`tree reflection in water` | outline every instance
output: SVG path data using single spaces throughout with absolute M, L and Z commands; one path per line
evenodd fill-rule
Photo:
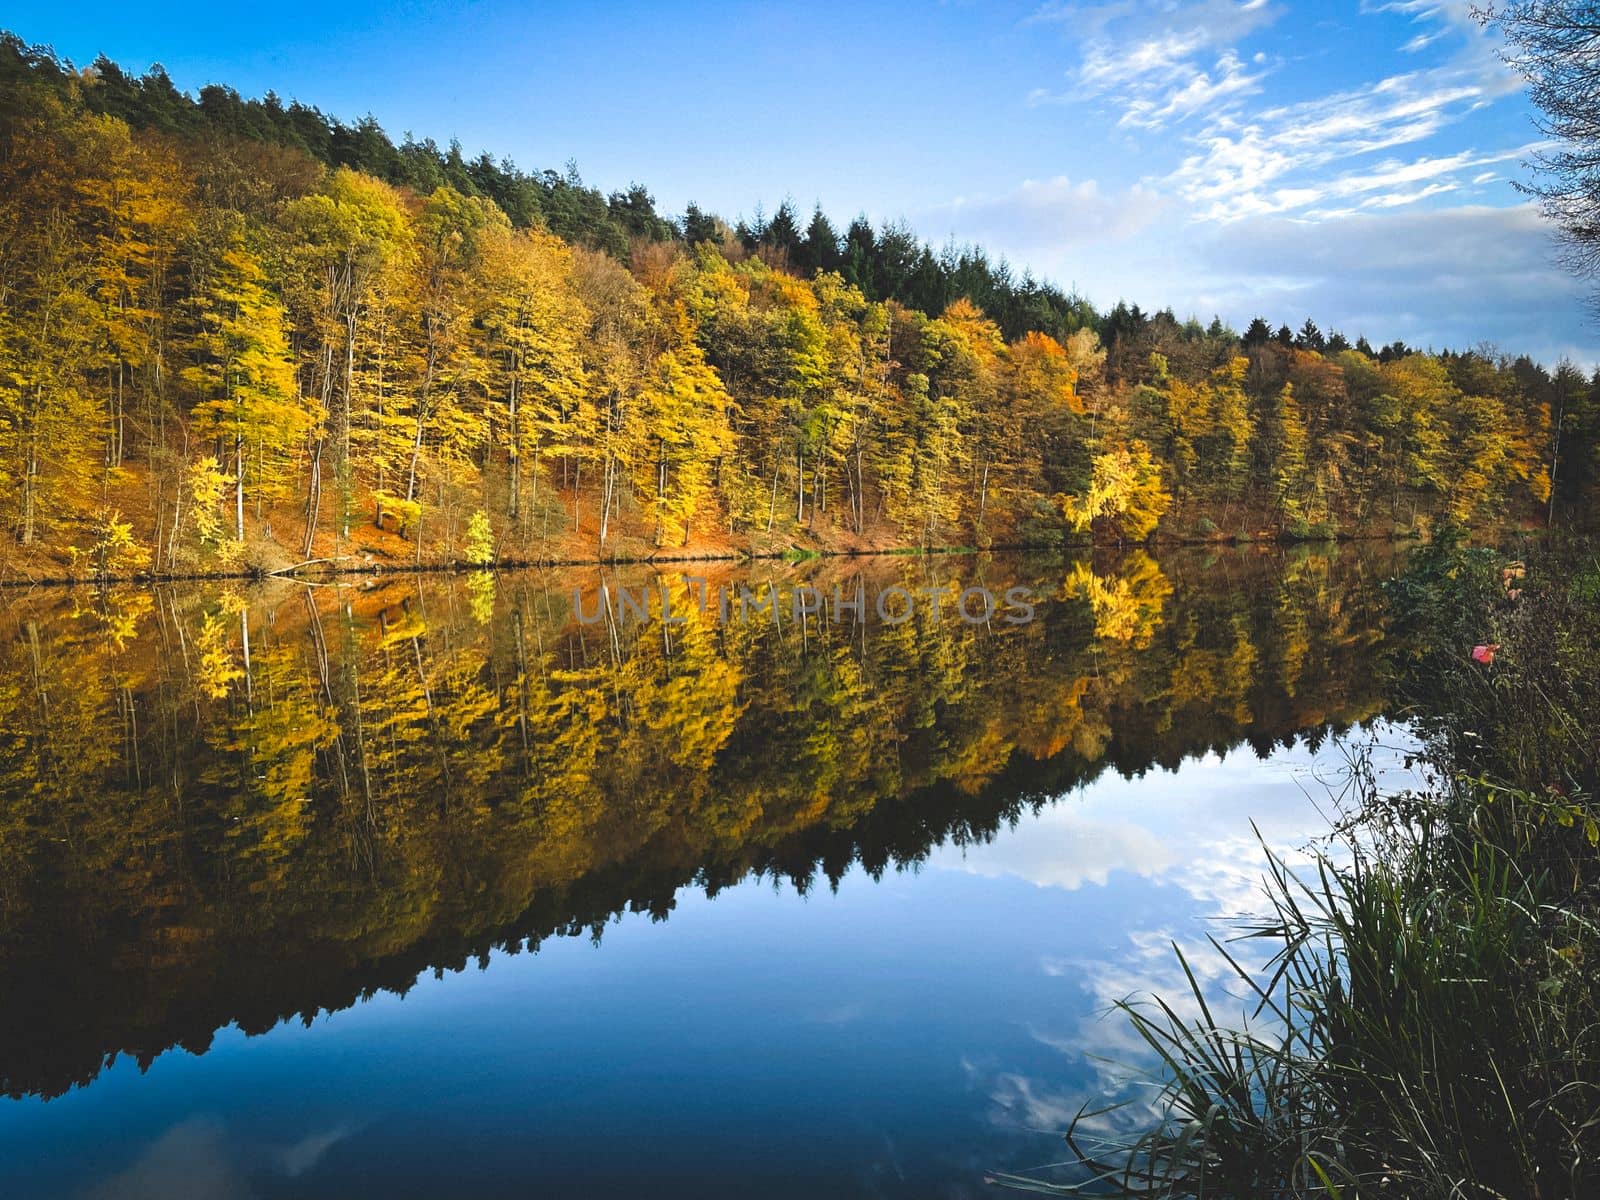
M 755 873 L 805 891 L 837 880 L 855 863 L 874 874 L 923 860 L 935 846 L 970 844 L 1108 770 L 1128 775 L 1247 743 L 1263 754 L 1304 734 L 1315 740 L 1384 712 L 1380 579 L 1393 568 L 1389 547 L 1351 546 L 1325 552 L 1258 550 L 1075 559 L 947 556 L 655 571 L 644 568 L 350 579 L 338 584 L 19 592 L 0 599 L 0 1089 L 49 1096 L 90 1080 L 119 1053 L 147 1062 L 174 1044 L 201 1053 L 230 1021 L 250 1033 L 347 1005 L 382 988 L 404 993 L 423 970 L 458 969 L 496 948 L 533 950 L 548 936 L 591 934 L 625 910 L 665 919 L 684 885 L 714 893 Z M 892 625 L 874 612 L 739 614 L 697 604 L 700 573 L 710 589 L 813 586 L 826 596 L 940 588 L 947 602 Z M 954 603 L 971 586 L 1030 589 L 1039 602 L 1030 622 L 961 620 Z M 676 622 L 618 612 L 618 588 L 665 588 Z

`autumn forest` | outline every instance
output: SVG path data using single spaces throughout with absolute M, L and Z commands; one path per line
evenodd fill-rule
M 1600 490 L 1600 378 L 1484 348 L 1436 352 L 1257 318 L 1243 332 L 1122 303 L 1104 312 L 968 247 L 932 248 L 902 225 L 835 227 L 820 210 L 805 223 L 792 204 L 733 226 L 694 207 L 669 220 L 642 186 L 604 196 L 569 171 L 537 173 L 409 137 L 397 147 L 371 118 L 351 125 L 273 96 L 247 100 L 220 85 L 183 95 L 159 68 L 135 77 L 103 59 L 83 71 L 8 36 L 0 46 L 0 554 L 7 574 L 28 578 L 271 571 L 311 562 L 356 566 L 912 548 L 1418 535 L 1439 524 L 1574 524 Z

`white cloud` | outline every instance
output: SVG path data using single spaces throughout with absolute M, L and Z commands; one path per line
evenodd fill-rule
M 1018 1073 L 1006 1072 L 995 1076 L 990 1083 L 991 1120 L 1002 1126 L 1056 1134 L 1067 1129 L 1082 1106 L 1081 1097 L 1052 1090 L 1047 1086 Z
M 1158 130 L 1171 120 L 1182 120 L 1200 112 L 1215 111 L 1225 99 L 1258 93 L 1267 72 L 1249 73 L 1237 55 L 1231 50 L 1224 52 L 1215 63 L 1214 73 L 1199 70 L 1180 85 L 1169 89 L 1163 99 L 1136 97 L 1129 99 L 1127 109 L 1119 121 L 1119 126 Z
M 1108 193 L 1093 179 L 1075 181 L 1059 176 L 1043 180 L 1027 180 L 1006 194 L 963 197 L 916 214 L 917 225 L 934 233 L 942 227 L 958 238 L 1001 247 L 1015 254 L 1132 237 L 1148 228 L 1161 213 L 1167 201 L 1144 185 Z
M 1401 48 L 1404 53 L 1415 53 L 1434 43 L 1446 34 L 1447 29 L 1440 29 L 1430 32 L 1416 35 L 1403 44 Z
M 153 1200 L 179 1195 L 200 1200 L 244 1200 L 257 1194 L 249 1179 L 263 1167 L 295 1180 L 314 1170 L 331 1149 L 362 1129 L 360 1124 L 346 1121 L 326 1131 L 312 1133 L 287 1146 L 265 1146 L 241 1137 L 214 1114 L 198 1114 L 173 1125 L 143 1149 L 132 1164 L 91 1191 L 90 1196 L 119 1200 Z
M 932 865 L 992 878 L 1013 876 L 1038 886 L 1075 890 L 1086 885 L 1104 886 L 1115 871 L 1177 886 L 1210 912 L 1239 913 L 1254 907 L 1263 870 L 1260 845 L 1251 831 L 1252 820 L 1281 855 L 1292 858 L 1317 830 L 1327 826 L 1324 812 L 1344 782 L 1347 762 L 1342 742 L 1330 740 L 1317 755 L 1302 747 L 1282 752 L 1273 763 L 1262 764 L 1248 748 L 1184 761 L 1182 790 L 1174 787 L 1174 776 L 1161 770 L 1131 779 L 1101 777 L 1075 802 L 1069 798 L 1031 818 L 1026 836 L 1005 836 L 984 844 L 944 850 L 930 859 Z M 1039 967 L 1047 976 L 1069 973 L 1072 964 L 1046 956 Z M 1387 751 L 1374 751 L 1374 761 L 1382 770 L 1392 766 Z
M 959 869 L 988 879 L 1007 876 L 1024 879 L 1038 886 L 1075 890 L 1087 883 L 1103 887 L 1115 870 L 1149 878 L 1159 877 L 1174 866 L 1175 853 L 1158 834 L 1132 821 L 1091 818 L 1067 803 L 1044 812 L 1034 821 L 1035 833 L 1026 840 L 1011 838 L 968 849 L 960 861 Z M 1046 960 L 1040 965 L 1046 974 L 1059 973 L 1058 965 Z
M 314 1169 L 331 1149 L 359 1131 L 360 1126 L 349 1122 L 342 1122 L 328 1130 L 311 1134 L 288 1146 L 278 1150 L 274 1156 L 282 1172 L 291 1179 L 299 1177 Z
M 1240 330 L 1256 315 L 1296 327 L 1309 314 L 1324 328 L 1368 336 L 1376 345 L 1399 339 L 1416 346 L 1467 348 L 1485 340 L 1551 365 L 1564 356 L 1586 368 L 1600 363 L 1600 341 L 1585 309 L 1585 286 L 1560 268 L 1550 226 L 1530 204 L 1494 205 L 1484 188 L 1461 183 L 1454 191 L 1400 205 L 1395 200 L 1437 183 L 1470 178 L 1476 169 L 1463 163 L 1460 176 L 1434 175 L 1409 163 L 1389 173 L 1379 164 L 1358 188 L 1355 178 L 1343 184 L 1346 194 L 1309 207 L 1249 214 L 1230 222 L 1186 224 L 1167 219 L 1179 206 L 1148 191 L 1143 199 L 1157 215 L 1133 235 L 1118 235 L 1113 203 L 1105 206 L 1099 226 L 1086 222 L 1051 239 L 1064 222 L 1029 222 L 998 205 L 984 210 L 982 222 L 939 214 L 960 237 L 971 237 L 1065 287 L 1071 285 L 1102 308 L 1122 299 L 1207 320 L 1215 313 Z M 1516 200 L 1508 184 L 1490 182 L 1486 190 Z M 1361 207 L 1362 199 L 1386 197 L 1384 206 Z M 917 224 L 934 231 L 940 227 L 919 216 Z
M 1241 39 L 1273 22 L 1280 11 L 1263 0 L 1202 0 L 1198 3 L 1120 3 L 1091 7 L 1052 5 L 1035 12 L 1033 20 L 1059 23 L 1082 45 L 1080 61 L 1068 75 L 1069 85 L 1063 92 L 1038 89 L 1029 95 L 1030 102 L 1072 102 L 1100 98 L 1123 110 L 1118 124 L 1151 131 L 1201 112 L 1217 113 L 1238 98 L 1259 91 L 1266 69 L 1251 73 L 1233 48 Z M 1260 68 L 1268 61 L 1259 53 L 1250 60 Z
M 253 1193 L 233 1139 L 221 1120 L 211 1115 L 196 1115 L 173 1126 L 142 1151 L 136 1161 L 121 1172 L 103 1182 L 90 1195 L 108 1200 L 155 1200 L 176 1195 L 190 1196 L 198 1200 L 247 1200 Z
M 1398 338 L 1416 346 L 1467 348 L 1485 340 L 1551 364 L 1566 355 L 1585 367 L 1600 361 L 1600 349 L 1583 307 L 1584 287 L 1556 264 L 1550 229 L 1533 206 L 1462 205 L 1438 210 L 1386 204 L 1397 193 L 1383 195 L 1388 211 L 1365 211 L 1312 223 L 1277 214 L 1230 223 L 1191 243 L 1194 256 L 1182 269 L 1205 283 L 1213 304 L 1236 322 L 1261 312 L 1274 320 L 1290 320 L 1309 313 L 1323 326 L 1386 341 Z
M 1447 193 L 1456 190 L 1459 185 L 1453 182 L 1447 183 L 1434 183 L 1413 191 L 1387 193 L 1367 198 L 1361 202 L 1361 208 L 1391 208 L 1412 204 L 1436 195 Z

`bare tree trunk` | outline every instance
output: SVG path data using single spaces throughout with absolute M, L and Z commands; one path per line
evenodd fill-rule
M 302 543 L 302 558 L 310 558 L 317 525 L 320 519 L 321 459 L 327 435 L 321 431 L 312 446 L 310 456 L 310 475 L 308 487 L 305 528 Z M 333 398 L 333 348 L 330 343 L 323 346 L 321 386 L 322 415 L 326 420 Z
M 517 721 L 523 753 L 523 765 L 527 768 L 531 747 L 528 716 L 528 673 L 522 607 L 518 604 L 512 607 L 513 624 L 517 662 L 518 713 Z
M 656 546 L 664 545 L 663 535 L 664 528 L 661 516 L 662 502 L 666 495 L 668 479 L 668 465 L 665 453 L 665 438 L 658 438 L 658 469 L 656 519 L 653 541 Z
M 253 673 L 251 659 L 250 638 L 248 614 L 248 603 L 240 608 L 240 618 L 242 651 L 246 697 L 247 704 L 253 700 Z
M 23 490 L 23 521 L 20 542 L 25 545 L 32 544 L 35 536 L 37 477 L 39 472 L 37 419 L 30 426 L 28 437 L 28 450 L 24 467 Z
M 357 324 L 356 311 L 352 308 L 347 319 L 344 377 L 337 432 L 338 436 L 338 455 L 336 465 L 336 474 L 339 491 L 339 509 L 337 525 L 341 539 L 348 539 L 350 532 L 350 517 L 352 482 L 351 477 L 351 428 L 353 404 L 353 371 Z
M 308 489 L 305 528 L 302 546 L 302 559 L 311 557 L 313 544 L 320 513 L 321 475 L 321 459 L 324 442 L 320 438 L 315 444 L 311 452 L 310 477 Z
M 179 456 L 175 482 L 172 526 L 168 536 L 165 556 L 169 571 L 175 564 L 176 552 L 181 526 L 183 491 L 183 466 L 187 461 L 188 431 L 187 426 L 180 424 L 183 434 L 182 448 Z M 160 543 L 158 539 L 158 555 L 160 548 Z
M 608 533 L 611 509 L 616 477 L 616 459 L 608 452 L 602 477 L 602 509 L 599 533 L 599 544 L 603 549 Z
M 436 366 L 436 350 L 431 323 L 429 329 L 429 344 L 424 377 L 417 408 L 412 451 L 409 465 L 406 497 L 407 501 L 414 501 L 416 496 L 420 454 L 424 439 L 424 430 L 431 402 L 431 395 Z
M 244 540 L 244 481 L 243 440 L 242 433 L 235 433 L 235 497 L 236 539 L 241 542 Z
M 855 519 L 856 531 L 858 535 L 864 533 L 864 518 L 865 508 L 863 447 L 858 437 L 856 446 L 855 487 L 856 492 L 855 499 Z
M 521 461 L 519 390 L 514 359 L 508 402 L 510 426 L 509 498 L 508 515 L 513 522 L 520 521 Z
M 1547 529 L 1553 527 L 1553 515 L 1556 491 L 1557 474 L 1560 458 L 1561 438 L 1563 429 L 1566 392 L 1563 387 L 1555 424 L 1555 432 L 1549 482 L 1549 495 L 1547 503 Z
M 108 466 L 115 468 L 120 467 L 123 458 L 124 422 L 124 384 L 125 364 L 119 354 L 116 366 L 116 377 L 112 389 L 112 407 L 111 416 L 112 422 L 109 439 Z
M 779 478 L 779 456 L 774 455 L 771 494 L 769 505 L 769 515 L 766 528 L 769 533 L 772 529 L 775 519 L 775 509 Z

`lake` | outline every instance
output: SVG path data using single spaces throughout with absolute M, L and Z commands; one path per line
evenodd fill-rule
M 1068 1157 L 1055 1132 L 1120 1080 L 1102 1057 L 1137 1053 L 1110 1003 L 1140 989 L 1181 989 L 1169 942 L 1199 947 L 1218 916 L 1249 908 L 1264 859 L 1255 835 L 1289 851 L 1321 833 L 1347 753 L 1387 735 L 1381 581 L 1396 568 L 1388 545 L 1063 557 L 943 556 L 348 578 L 334 585 L 216 583 L 0 594 L 0 1194 L 45 1197 L 821 1197 L 995 1196 L 985 1172 L 1032 1169 Z M 1221 984 L 1221 963 L 1200 953 L 1201 977 Z

